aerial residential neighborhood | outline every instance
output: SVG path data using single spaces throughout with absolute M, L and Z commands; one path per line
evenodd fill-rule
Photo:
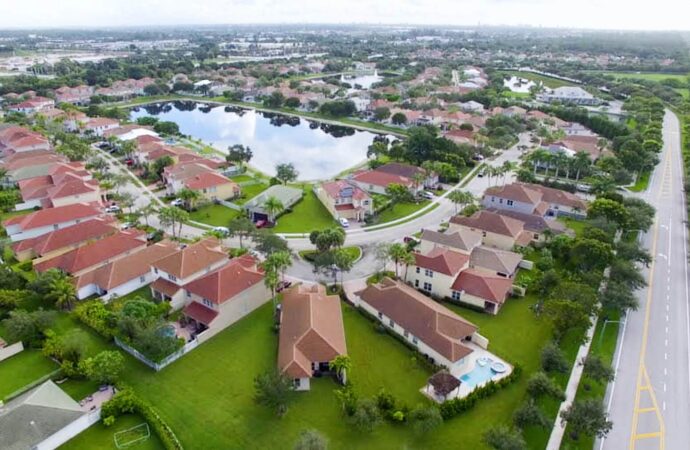
M 690 34 L 680 22 L 651 10 L 640 23 L 627 5 L 578 5 L 503 2 L 499 5 L 389 3 L 370 5 L 205 1 L 192 5 L 125 1 L 107 8 L 98 1 L 86 8 L 40 0 L 12 3 L 13 19 L 0 18 L 0 449 L 343 449 L 631 450 L 686 448 L 689 437 L 687 285 L 687 162 L 690 149 Z

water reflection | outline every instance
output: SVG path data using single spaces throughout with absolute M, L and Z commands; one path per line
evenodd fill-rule
M 531 87 L 536 86 L 535 82 L 530 80 L 514 76 L 509 77 L 511 78 L 504 79 L 503 83 L 505 87 L 509 88 L 512 92 L 521 93 L 529 93 Z
M 146 116 L 155 116 L 162 120 L 173 121 L 178 124 L 182 133 L 200 139 L 222 151 L 235 144 L 242 144 L 253 149 L 253 158 L 249 163 L 261 171 L 271 175 L 275 174 L 275 164 L 287 162 L 293 163 L 300 174 L 300 180 L 308 180 L 329 178 L 366 159 L 367 148 L 377 135 L 373 133 L 356 130 L 352 128 L 325 124 L 273 113 L 265 113 L 228 106 L 219 106 L 187 101 L 177 101 L 143 106 L 133 109 L 130 116 L 132 120 Z

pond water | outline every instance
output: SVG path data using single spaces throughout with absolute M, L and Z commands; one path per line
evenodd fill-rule
M 508 79 L 504 79 L 504 86 L 508 88 L 513 92 L 522 93 L 530 93 L 529 89 L 537 84 L 533 81 L 513 76 Z
M 377 135 L 347 127 L 329 125 L 294 117 L 226 106 L 218 106 L 186 101 L 177 101 L 143 106 L 132 109 L 130 117 L 133 121 L 140 117 L 153 116 L 163 121 L 173 121 L 179 125 L 181 133 L 200 139 L 221 151 L 226 151 L 230 145 L 240 144 L 251 147 L 254 156 L 248 164 L 265 173 L 274 176 L 276 163 L 293 163 L 299 173 L 299 180 L 313 180 L 330 178 L 366 159 L 367 148 Z

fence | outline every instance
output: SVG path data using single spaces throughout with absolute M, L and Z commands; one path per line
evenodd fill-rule
M 231 202 L 223 200 L 218 200 L 218 203 L 224 206 L 234 210 L 241 211 L 242 209 L 242 207 Z
M 117 336 L 114 339 L 117 346 L 118 346 L 137 359 L 154 370 L 159 371 L 181 357 L 185 354 L 194 349 L 199 345 L 199 340 L 196 338 L 186 344 L 177 351 L 169 355 L 158 363 L 152 361 L 140 352 L 122 341 Z
M 23 343 L 20 341 L 5 347 L 0 348 L 0 361 L 4 360 L 19 353 L 24 350 Z

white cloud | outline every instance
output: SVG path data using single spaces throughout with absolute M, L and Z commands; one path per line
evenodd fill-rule
M 303 23 L 351 23 L 392 24 L 401 23 L 424 24 L 473 25 L 479 24 L 622 29 L 688 29 L 686 0 L 656 0 L 653 5 L 636 0 L 583 0 L 576 2 L 561 0 L 338 0 L 314 0 L 288 1 L 264 0 L 198 0 L 194 2 L 159 0 L 0 0 L 0 28 L 50 27 L 93 27 L 191 24 Z

